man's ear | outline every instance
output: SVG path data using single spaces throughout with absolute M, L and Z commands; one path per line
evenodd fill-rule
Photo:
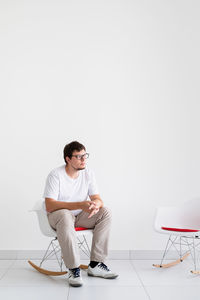
M 66 158 L 65 158 L 67 162 L 68 164 L 70 160 L 70 159 L 67 155 Z

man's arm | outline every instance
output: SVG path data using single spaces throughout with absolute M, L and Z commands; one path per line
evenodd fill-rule
M 45 198 L 46 210 L 51 213 L 52 212 L 57 210 L 62 209 L 74 210 L 81 209 L 90 213 L 89 208 L 91 205 L 91 201 L 74 202 L 70 202 L 58 201 L 51 198 Z
M 90 196 L 91 201 L 87 201 L 77 202 L 70 202 L 58 201 L 51 198 L 45 198 L 45 200 L 46 208 L 47 212 L 52 212 L 57 210 L 62 209 L 74 210 L 81 209 L 89 213 L 91 213 L 91 209 L 92 211 L 94 208 L 99 210 L 99 208 L 103 207 L 103 202 L 99 194 L 95 194 L 97 195 L 90 195 L 89 198 Z M 91 208 L 91 202 L 92 201 L 94 203 Z

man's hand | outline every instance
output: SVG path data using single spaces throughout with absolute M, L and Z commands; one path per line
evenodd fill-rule
M 89 208 L 90 212 L 89 216 L 87 217 L 90 218 L 97 213 L 98 213 L 100 207 L 99 204 L 93 201 L 90 202 L 92 202 Z
M 89 213 L 88 219 L 89 218 L 90 218 L 94 215 L 99 211 L 100 205 L 98 202 L 97 200 L 97 202 L 93 201 L 84 201 L 82 202 L 81 203 L 81 209 L 86 212 Z
M 84 211 L 90 213 L 90 209 L 89 209 L 91 205 L 91 201 L 83 201 L 81 202 L 80 203 L 80 208 Z

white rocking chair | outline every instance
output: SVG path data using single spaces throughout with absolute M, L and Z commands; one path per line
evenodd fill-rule
M 200 274 L 200 270 L 197 269 L 199 259 L 200 245 L 200 199 L 194 199 L 185 203 L 181 206 L 177 207 L 161 207 L 157 209 L 154 226 L 155 230 L 160 233 L 169 235 L 169 236 L 160 264 L 155 264 L 152 266 L 160 268 L 165 268 L 173 266 L 183 261 L 184 261 L 190 253 L 194 264 L 194 270 L 190 270 L 194 274 Z M 173 248 L 178 254 L 178 259 L 169 263 L 163 263 L 166 258 L 169 250 Z
M 64 265 L 61 251 L 57 238 L 57 234 L 55 230 L 50 226 L 47 215 L 43 207 L 43 202 L 38 200 L 31 211 L 36 212 L 38 219 L 41 232 L 46 236 L 53 238 L 50 242 L 48 247 L 41 261 L 39 266 L 38 266 L 31 261 L 30 260 L 28 261 L 31 266 L 41 273 L 48 275 L 54 276 L 63 275 L 67 273 L 67 271 L 63 271 L 63 265 Z M 78 245 L 79 247 L 83 252 L 85 254 L 89 257 L 90 255 L 90 249 L 86 239 L 86 236 L 92 235 L 93 234 L 93 230 L 82 227 L 77 227 L 79 228 L 75 228 L 76 232 Z M 46 261 L 50 259 L 52 259 L 53 256 L 57 261 L 59 266 L 59 271 L 52 271 L 42 268 L 42 264 Z M 86 265 L 80 265 L 81 270 L 82 269 L 86 269 L 89 267 Z

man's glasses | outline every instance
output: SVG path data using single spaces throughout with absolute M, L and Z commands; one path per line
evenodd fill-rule
M 79 160 L 85 159 L 89 158 L 89 153 L 86 153 L 82 155 L 72 155 L 72 156 L 77 158 Z

